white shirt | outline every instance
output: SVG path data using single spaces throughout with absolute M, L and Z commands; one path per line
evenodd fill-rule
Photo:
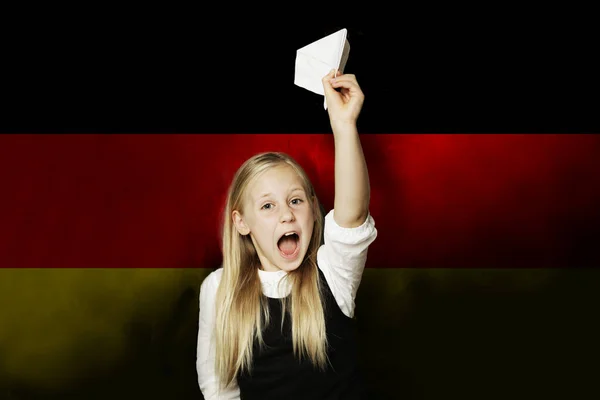
M 341 311 L 351 319 L 354 315 L 356 293 L 361 281 L 367 257 L 368 246 L 376 239 L 377 232 L 373 218 L 369 213 L 363 225 L 353 228 L 345 228 L 338 225 L 333 218 L 333 209 L 325 216 L 324 233 L 324 243 L 317 252 L 317 265 L 323 273 Z M 218 381 L 214 371 L 214 344 L 212 336 L 215 319 L 215 297 L 223 270 L 219 268 L 208 275 L 204 280 L 200 288 L 199 305 L 199 327 L 197 347 L 197 359 L 196 363 L 199 387 L 206 400 L 240 400 L 240 390 L 236 387 L 217 393 Z M 290 285 L 278 285 L 279 281 L 288 273 L 284 271 L 270 272 L 258 270 L 264 295 L 273 298 L 281 298 L 287 296 L 291 289 Z

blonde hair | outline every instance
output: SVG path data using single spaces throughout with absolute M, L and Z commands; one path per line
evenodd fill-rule
M 278 152 L 268 152 L 255 155 L 246 161 L 237 171 L 229 189 L 225 206 L 222 236 L 223 272 L 216 296 L 216 324 L 215 328 L 216 350 L 215 368 L 220 380 L 220 387 L 224 388 L 234 382 L 241 371 L 251 372 L 254 340 L 258 340 L 261 349 L 264 345 L 262 331 L 269 322 L 268 299 L 263 294 L 258 271 L 260 260 L 249 235 L 240 235 L 232 222 L 232 211 L 243 209 L 243 204 L 249 184 L 262 173 L 271 168 L 287 164 L 297 173 L 301 180 L 316 217 L 312 235 L 304 260 L 297 269 L 288 273 L 286 277 L 291 285 L 291 303 L 282 298 L 282 318 L 288 313 L 291 317 L 294 354 L 300 359 L 307 356 L 315 367 L 324 369 L 327 358 L 327 343 L 322 291 L 317 266 L 317 251 L 322 242 L 323 228 L 323 212 L 319 205 L 314 188 L 305 172 L 297 162 L 286 154 Z

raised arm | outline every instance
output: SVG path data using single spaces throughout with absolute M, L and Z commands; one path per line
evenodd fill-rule
M 370 188 L 367 168 L 358 134 L 356 122 L 364 100 L 364 96 L 354 75 L 339 75 L 332 81 L 334 71 L 322 79 L 335 143 L 335 196 L 333 212 L 329 212 L 325 217 L 324 242 L 317 254 L 318 264 L 325 276 L 339 307 L 346 316 L 352 318 L 354 314 L 355 299 L 366 262 L 368 248 L 377 236 L 374 220 L 369 213 Z
M 334 219 L 337 224 L 345 228 L 353 228 L 362 225 L 365 221 L 368 214 L 370 194 L 370 187 L 367 167 L 359 137 L 356 123 L 364 101 L 364 95 L 354 75 L 350 74 L 336 74 L 334 69 L 323 79 L 326 101 L 335 143 L 335 184 Z

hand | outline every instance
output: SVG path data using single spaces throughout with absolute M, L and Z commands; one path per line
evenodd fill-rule
M 351 74 L 342 74 L 338 73 L 335 79 L 335 70 L 331 70 L 329 74 L 322 79 L 331 126 L 355 125 L 363 105 L 364 99 L 364 95 L 356 79 L 355 75 Z M 339 88 L 341 91 L 334 90 Z

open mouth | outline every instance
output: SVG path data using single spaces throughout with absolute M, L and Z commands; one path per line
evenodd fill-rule
M 299 243 L 300 239 L 298 234 L 294 232 L 285 234 L 278 240 L 277 244 L 281 255 L 285 258 L 293 258 L 297 256 L 299 252 L 300 248 Z

